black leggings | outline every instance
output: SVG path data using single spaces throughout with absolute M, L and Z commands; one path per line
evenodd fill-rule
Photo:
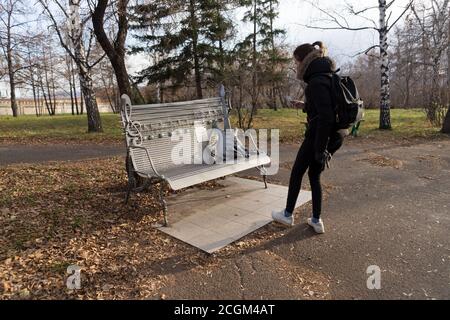
M 322 165 L 314 159 L 314 139 L 311 137 L 307 137 L 303 142 L 299 150 L 291 172 L 286 208 L 286 212 L 293 213 L 295 206 L 301 188 L 302 178 L 309 167 L 308 174 L 311 186 L 312 198 L 313 217 L 318 219 L 320 218 L 322 201 L 322 191 L 320 179 L 320 175 L 322 171 Z

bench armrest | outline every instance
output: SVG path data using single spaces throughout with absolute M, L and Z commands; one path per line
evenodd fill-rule
M 152 169 L 153 171 L 158 177 L 163 178 L 165 178 L 160 174 L 159 174 L 154 164 L 150 154 L 148 148 L 142 146 L 138 146 L 132 145 L 134 146 L 129 146 L 129 149 L 141 149 L 145 151 Z

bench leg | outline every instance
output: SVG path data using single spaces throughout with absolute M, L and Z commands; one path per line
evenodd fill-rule
M 164 197 L 164 193 L 163 182 L 161 182 L 160 187 L 160 202 L 163 208 L 164 222 L 164 226 L 167 227 L 168 225 L 168 216 L 167 218 L 168 212 L 167 207 L 167 203 Z
M 127 188 L 127 191 L 125 199 L 125 204 L 128 204 L 129 199 L 131 191 L 132 187 L 131 189 L 130 183 Z
M 129 153 L 128 149 L 127 151 L 126 161 L 125 165 L 127 173 L 128 181 L 127 191 L 125 199 L 125 204 L 128 204 L 129 199 L 131 191 L 133 190 L 136 184 L 135 178 L 133 175 L 131 159 Z
M 128 204 L 129 198 L 132 190 L 133 190 L 135 186 L 135 182 L 134 178 L 133 178 L 129 176 L 128 181 L 127 191 L 125 199 L 125 204 Z

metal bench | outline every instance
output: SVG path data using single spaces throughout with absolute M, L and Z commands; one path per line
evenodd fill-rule
M 262 173 L 265 186 L 267 188 L 265 165 L 270 164 L 270 159 L 266 154 L 259 151 L 254 140 L 250 136 L 249 143 L 253 146 L 246 148 L 246 143 L 235 139 L 232 150 L 224 142 L 224 154 L 234 153 L 234 158 L 232 163 L 225 161 L 200 161 L 194 159 L 197 155 L 194 150 L 200 146 L 202 154 L 205 149 L 210 147 L 211 142 L 206 136 L 206 141 L 198 140 L 200 136 L 212 128 L 224 135 L 225 131 L 231 128 L 229 118 L 229 108 L 225 98 L 225 89 L 221 86 L 218 97 L 198 100 L 170 103 L 139 105 L 132 105 L 127 95 L 122 95 L 121 118 L 124 131 L 127 150 L 127 160 L 128 188 L 125 202 L 127 202 L 132 191 L 141 191 L 147 188 L 155 179 L 160 182 L 160 200 L 164 211 L 164 225 L 168 225 L 167 206 L 164 196 L 163 184 L 167 183 L 172 190 L 177 190 L 211 180 L 219 178 L 252 168 L 258 168 Z M 182 142 L 190 153 L 184 156 L 192 160 L 186 164 L 174 163 L 172 158 L 175 148 L 180 148 L 180 142 L 173 138 L 176 133 L 185 133 L 191 138 L 186 142 Z M 225 136 L 220 137 L 225 142 Z

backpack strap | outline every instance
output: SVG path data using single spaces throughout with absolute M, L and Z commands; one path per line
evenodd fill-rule
M 337 73 L 338 71 L 339 73 L 340 69 L 336 69 L 338 70 L 328 73 L 321 73 L 317 75 L 321 75 L 326 76 L 331 80 L 331 89 L 330 87 L 331 92 L 332 102 L 334 107 L 334 111 L 336 111 L 336 94 L 335 89 L 336 91 L 335 85 L 333 81 L 335 75 L 338 76 Z

